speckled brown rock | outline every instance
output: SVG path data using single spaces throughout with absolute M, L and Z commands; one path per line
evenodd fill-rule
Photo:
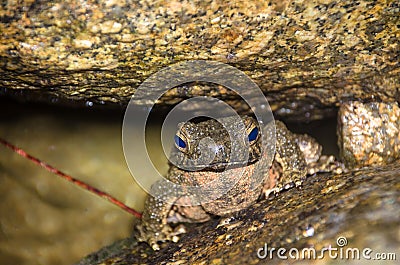
M 397 103 L 382 103 L 376 102 L 364 103 L 355 101 L 345 103 L 341 105 L 338 115 L 338 140 L 341 158 L 345 163 L 347 167 L 361 167 L 366 166 L 381 165 L 392 162 L 400 157 L 400 109 Z
M 372 249 L 372 256 L 379 252 L 397 254 L 397 259 L 400 252 L 399 218 L 400 214 L 399 189 L 400 167 L 399 163 L 386 166 L 354 171 L 342 175 L 322 174 L 307 178 L 301 188 L 294 188 L 280 194 L 275 198 L 263 201 L 226 219 L 220 218 L 196 226 L 178 243 L 170 243 L 156 255 L 146 243 L 138 244 L 133 237 L 116 243 L 89 256 L 80 262 L 81 265 L 94 264 L 260 264 L 277 264 L 281 262 L 275 254 L 274 259 L 259 259 L 256 252 L 266 244 L 271 248 L 294 248 L 300 249 L 314 247 L 318 252 L 323 248 L 338 248 L 337 238 L 345 237 L 348 243 L 342 248 L 345 252 L 347 248 Z M 319 260 L 322 264 L 332 264 L 333 260 L 328 258 L 323 261 Z M 397 264 L 393 261 L 387 260 L 388 264 Z M 367 262 L 362 257 L 360 263 Z
M 241 2 L 211 1 L 118 1 L 112 0 L 94 1 L 90 0 L 44 1 L 26 0 L 21 2 L 8 1 L 0 7 L 0 94 L 14 95 L 26 100 L 44 100 L 48 102 L 85 102 L 88 106 L 117 103 L 125 105 L 140 83 L 150 75 L 163 67 L 179 61 L 193 59 L 215 60 L 231 64 L 248 74 L 268 96 L 273 109 L 282 116 L 297 114 L 307 118 L 317 118 L 330 112 L 331 108 L 339 105 L 341 100 L 374 98 L 386 101 L 397 101 L 400 83 L 399 56 L 399 19 L 400 7 L 398 1 L 335 1 L 331 0 L 311 1 L 245 1 Z M 197 92 L 189 87 L 162 99 L 161 103 L 170 103 Z M 225 90 L 214 90 L 206 93 L 223 97 Z

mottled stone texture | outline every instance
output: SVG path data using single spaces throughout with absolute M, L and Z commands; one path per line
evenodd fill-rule
M 359 170 L 340 175 L 328 174 L 320 174 L 307 178 L 301 188 L 294 188 L 280 194 L 274 199 L 264 200 L 226 219 L 220 218 L 196 226 L 177 243 L 168 243 L 164 249 L 156 253 L 145 243 L 138 244 L 134 237 L 121 241 L 90 255 L 79 263 L 80 265 L 97 264 L 197 264 L 292 264 L 295 260 L 291 258 L 283 261 L 277 257 L 277 249 L 285 248 L 287 252 L 279 254 L 289 257 L 289 248 L 296 248 L 301 252 L 305 248 L 314 248 L 317 253 L 311 261 L 307 260 L 295 264 L 308 264 L 316 260 L 316 264 L 338 264 L 346 259 L 330 258 L 328 252 L 324 253 L 325 260 L 315 257 L 320 255 L 323 248 L 327 249 L 338 248 L 331 255 L 340 255 L 340 250 L 344 253 L 351 248 L 359 248 L 361 260 L 348 259 L 360 264 L 369 263 L 361 255 L 364 248 L 370 248 L 372 252 L 370 257 L 375 258 L 375 253 L 395 253 L 397 260 L 385 260 L 385 264 L 397 264 L 400 244 L 399 226 L 400 206 L 400 186 L 398 180 L 400 176 L 400 164 L 392 164 L 384 167 Z M 265 246 L 266 243 L 269 249 L 275 248 L 272 260 L 269 255 L 264 259 L 257 258 L 257 251 Z M 348 243 L 342 248 L 338 247 L 338 237 L 345 237 Z
M 341 105 L 338 116 L 338 140 L 341 158 L 345 162 L 347 167 L 359 167 L 377 165 L 381 165 L 392 162 L 400 157 L 400 109 L 397 103 L 392 104 L 373 102 L 369 103 L 353 102 L 348 102 Z
M 241 2 L 221 1 L 180 1 L 82 0 L 52 1 L 26 0 L 17 2 L 7 1 L 0 6 L 0 94 L 15 95 L 23 99 L 42 99 L 50 102 L 81 101 L 90 105 L 119 103 L 125 104 L 141 82 L 159 69 L 172 63 L 192 59 L 215 60 L 228 63 L 244 71 L 261 87 L 270 100 L 273 110 L 282 115 L 289 115 L 295 112 L 313 118 L 323 115 L 326 108 L 338 106 L 342 100 L 372 98 L 387 101 L 397 101 L 400 83 L 399 54 L 400 25 L 399 20 L 400 6 L 398 1 L 327 1 L 245 1 Z M 195 93 L 189 87 L 162 99 L 161 103 L 168 103 Z M 217 96 L 223 96 L 225 90 L 210 93 Z

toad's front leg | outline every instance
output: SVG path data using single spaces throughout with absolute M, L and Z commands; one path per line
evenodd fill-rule
M 153 184 L 151 189 L 157 193 L 157 198 L 149 194 L 145 202 L 145 208 L 142 215 L 142 219 L 140 224 L 136 227 L 139 232 L 138 240 L 146 242 L 155 250 L 159 250 L 160 248 L 158 242 L 168 241 L 172 239 L 172 228 L 168 225 L 167 219 L 173 205 L 177 198 L 174 195 L 166 193 L 160 193 L 163 189 L 165 181 L 158 181 L 154 184 Z
M 179 238 L 178 235 L 185 232 L 184 231 L 183 227 L 171 228 L 170 223 L 195 222 L 204 222 L 209 220 L 210 216 L 203 208 L 201 205 L 195 205 L 187 195 L 187 193 L 171 182 L 167 180 L 161 180 L 152 185 L 151 192 L 154 196 L 149 194 L 146 200 L 141 222 L 137 227 L 139 233 L 138 240 L 146 242 L 155 250 L 160 250 L 159 242 L 170 241 L 178 242 Z

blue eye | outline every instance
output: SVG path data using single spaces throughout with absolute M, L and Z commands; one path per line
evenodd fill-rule
M 248 135 L 248 139 L 250 143 L 256 140 L 258 136 L 259 131 L 257 127 L 254 127 Z
M 185 149 L 187 146 L 186 142 L 180 137 L 177 135 L 176 134 L 174 138 L 175 142 L 175 145 L 176 143 L 177 148 L 181 150 L 181 149 Z

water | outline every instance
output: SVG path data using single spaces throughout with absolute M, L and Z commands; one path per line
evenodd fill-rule
M 135 218 L 112 204 L 54 175 L 0 145 L 0 264 L 71 264 L 93 251 L 116 240 L 130 235 Z M 121 132 L 123 115 L 123 111 L 93 111 L 89 109 L 80 110 L 62 109 L 54 107 L 40 107 L 36 105 L 25 105 L 3 100 L 0 104 L 0 137 L 24 149 L 31 154 L 78 179 L 86 181 L 94 186 L 111 194 L 137 210 L 142 210 L 145 192 L 136 185 L 126 165 L 122 151 Z M 162 170 L 166 171 L 166 163 L 160 155 L 158 163 L 165 166 Z

